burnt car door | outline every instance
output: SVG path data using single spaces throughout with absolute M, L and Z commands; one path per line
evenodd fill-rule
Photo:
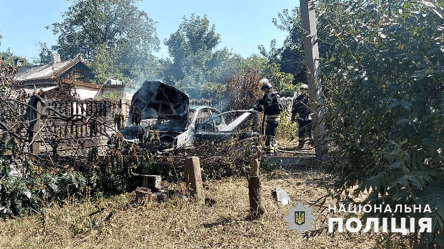
M 229 111 L 224 113 L 216 112 L 212 112 L 212 117 L 201 124 L 200 129 L 196 129 L 195 137 L 199 140 L 222 140 L 238 135 L 242 137 L 249 137 L 258 135 L 254 130 L 255 124 L 254 115 L 252 116 L 250 111 Z
M 195 125 L 196 129 L 196 133 L 199 132 L 214 132 L 215 130 L 215 126 L 214 124 L 212 111 L 209 107 L 206 107 L 199 109 L 195 115 L 196 115 Z
M 208 107 L 207 107 L 200 110 L 201 114 L 197 116 L 196 123 L 196 127 L 195 134 L 196 140 L 200 141 L 201 140 L 206 140 L 214 138 L 216 133 L 220 126 L 224 124 L 223 119 L 223 117 L 219 116 L 220 112 L 215 109 Z
M 196 135 L 199 131 L 201 132 L 205 131 L 211 133 L 214 131 L 214 122 L 206 122 L 207 120 L 211 120 L 213 116 L 212 111 L 216 111 L 218 114 L 218 111 L 213 109 L 209 107 L 201 106 L 194 106 L 189 110 L 188 121 L 188 125 L 186 131 L 181 134 L 177 137 L 177 148 L 184 147 L 192 146 L 195 140 L 200 138 Z

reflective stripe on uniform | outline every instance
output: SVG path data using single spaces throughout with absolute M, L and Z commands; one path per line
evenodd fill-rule
M 307 121 L 312 120 L 308 117 L 304 118 L 298 117 L 297 120 L 303 121 Z
M 280 115 L 278 114 L 274 114 L 276 115 L 267 115 L 266 120 L 267 121 L 279 121 L 280 119 Z

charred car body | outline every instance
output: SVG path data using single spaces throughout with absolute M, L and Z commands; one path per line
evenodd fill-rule
M 257 134 L 253 130 L 257 121 L 257 115 L 250 115 L 255 112 L 247 111 L 231 111 L 222 113 L 218 110 L 209 106 L 202 106 L 190 105 L 188 96 L 184 93 L 171 86 L 164 84 L 159 81 L 146 81 L 140 89 L 133 95 L 129 117 L 132 121 L 126 128 L 121 131 L 126 140 L 142 143 L 149 141 L 163 148 L 183 148 L 191 146 L 198 140 L 207 139 L 222 140 L 233 136 L 239 133 L 239 129 L 245 126 L 251 116 L 256 117 L 251 123 L 250 130 L 242 133 L 246 136 L 253 136 Z

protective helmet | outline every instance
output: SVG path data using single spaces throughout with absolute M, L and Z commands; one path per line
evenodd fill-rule
M 264 78 L 260 80 L 259 83 L 262 83 L 261 90 L 270 89 L 272 88 L 271 82 L 270 84 L 268 80 L 269 79 Z
M 300 89 L 304 89 L 308 90 L 308 85 L 306 84 L 302 84 L 300 88 Z

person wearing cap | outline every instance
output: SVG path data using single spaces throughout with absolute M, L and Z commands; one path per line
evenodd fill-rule
M 306 131 L 308 134 L 308 138 L 312 138 L 311 128 L 312 128 L 310 112 L 309 105 L 308 107 L 309 102 L 308 85 L 302 84 L 300 88 L 300 95 L 294 99 L 292 107 L 292 111 L 291 122 L 293 123 L 295 122 L 296 114 L 298 114 L 297 123 L 298 121 L 299 130 L 298 134 L 299 140 L 298 148 L 303 148 L 305 141 Z
M 261 85 L 261 89 L 264 93 L 263 98 L 257 101 L 257 103 L 253 106 L 251 110 L 255 110 L 260 112 L 264 110 L 264 115 L 266 115 L 266 127 L 265 131 L 266 139 L 265 145 L 267 154 L 274 154 L 276 147 L 276 141 L 275 139 L 277 128 L 280 122 L 280 115 L 279 115 L 283 108 L 280 99 L 279 92 L 272 90 L 272 86 L 268 79 L 264 78 L 259 81 Z

